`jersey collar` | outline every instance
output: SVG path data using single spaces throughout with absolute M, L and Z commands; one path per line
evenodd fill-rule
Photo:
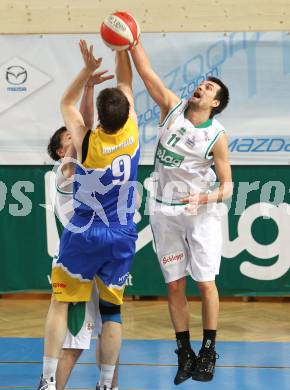
M 208 119 L 208 120 L 198 125 L 195 125 L 196 128 L 206 128 L 210 126 L 211 126 L 213 120 L 212 119 Z

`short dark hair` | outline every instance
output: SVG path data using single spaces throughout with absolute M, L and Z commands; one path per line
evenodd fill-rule
M 211 81 L 215 83 L 220 86 L 220 88 L 215 97 L 215 99 L 219 100 L 220 102 L 219 106 L 217 107 L 212 108 L 210 118 L 212 118 L 224 110 L 228 104 L 229 100 L 229 91 L 226 85 L 219 79 L 211 76 L 206 79 L 209 81 Z
M 61 158 L 60 157 L 57 152 L 57 150 L 61 148 L 61 137 L 64 132 L 68 129 L 64 126 L 55 131 L 55 132 L 50 139 L 49 143 L 47 147 L 47 151 L 49 155 L 53 160 L 57 161 Z
M 115 133 L 122 128 L 128 119 L 130 106 L 129 102 L 126 96 L 120 89 L 116 88 L 106 88 L 99 93 L 96 104 L 97 104 L 98 117 L 100 125 L 103 127 L 106 132 L 111 134 Z

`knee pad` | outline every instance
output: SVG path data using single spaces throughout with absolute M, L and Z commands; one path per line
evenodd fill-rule
M 121 324 L 122 323 L 121 316 L 121 307 L 120 305 L 116 305 L 106 301 L 100 299 L 99 302 L 100 313 L 102 321 L 102 323 L 104 323 L 108 321 L 116 322 Z

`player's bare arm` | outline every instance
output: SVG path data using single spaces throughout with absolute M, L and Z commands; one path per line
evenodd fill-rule
M 160 78 L 154 71 L 149 60 L 145 51 L 140 41 L 130 52 L 135 66 L 137 71 L 142 79 L 145 85 L 148 92 L 152 98 L 159 106 L 161 111 L 160 116 L 160 123 L 164 120 L 169 111 L 180 101 L 180 98 L 171 91 L 165 86 L 163 82 Z
M 212 150 L 213 157 L 215 166 L 215 170 L 219 181 L 219 187 L 210 193 L 200 193 L 192 194 L 182 199 L 182 202 L 189 203 L 188 210 L 193 212 L 197 209 L 199 205 L 215 202 L 219 202 L 224 200 L 228 198 L 232 195 L 232 178 L 231 169 L 228 158 L 228 142 L 227 137 L 225 133 L 223 133 L 218 140 L 214 146 Z
M 93 46 L 91 46 L 89 50 L 85 41 L 80 41 L 80 48 L 85 65 L 78 75 L 73 81 L 64 94 L 61 101 L 61 110 L 66 127 L 71 133 L 73 142 L 77 152 L 78 159 L 81 160 L 81 150 L 83 139 L 87 131 L 82 115 L 76 106 L 76 104 L 80 98 L 83 89 L 89 79 L 100 66 L 102 61 L 101 58 L 96 59 L 93 54 Z
M 85 127 L 92 130 L 94 121 L 94 86 L 108 80 L 113 78 L 115 75 L 105 75 L 109 71 L 105 70 L 96 73 L 91 76 L 86 84 L 84 89 L 80 107 L 80 113 L 83 118 Z M 77 157 L 76 150 L 73 143 L 71 143 L 66 152 L 61 164 L 61 170 L 63 175 L 67 178 L 71 177 L 75 171 L 75 165 L 74 161 Z
M 137 117 L 134 106 L 134 98 L 132 88 L 132 83 L 133 77 L 130 59 L 128 53 L 125 51 L 116 51 L 116 67 L 115 71 L 117 80 L 117 87 L 122 90 L 122 91 L 126 96 L 129 102 L 130 106 L 129 116 L 138 124 Z
M 95 86 L 113 78 L 115 75 L 107 74 L 108 70 L 104 70 L 96 73 L 91 76 L 85 86 L 81 102 L 80 109 L 81 114 L 84 120 L 84 123 L 87 129 L 92 129 L 94 124 L 94 88 Z
M 208 202 L 216 202 L 222 201 L 232 196 L 232 189 L 233 191 L 232 182 L 232 177 L 231 168 L 228 157 L 229 152 L 228 151 L 228 141 L 227 137 L 225 133 L 223 133 L 218 140 L 214 146 L 212 150 L 216 173 L 220 184 L 218 188 L 208 195 Z
M 67 178 L 67 179 L 72 177 L 74 175 L 75 171 L 75 165 L 74 161 L 77 157 L 76 149 L 75 149 L 73 142 L 68 148 L 63 159 L 62 159 L 60 168 L 63 175 L 63 176 Z

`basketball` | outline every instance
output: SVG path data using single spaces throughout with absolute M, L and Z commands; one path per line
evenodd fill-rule
M 106 45 L 112 49 L 119 51 L 128 49 L 132 47 L 137 44 L 140 33 L 140 29 L 137 21 L 132 16 L 125 12 L 117 12 L 107 16 L 103 22 L 100 29 L 100 33 L 103 40 Z

